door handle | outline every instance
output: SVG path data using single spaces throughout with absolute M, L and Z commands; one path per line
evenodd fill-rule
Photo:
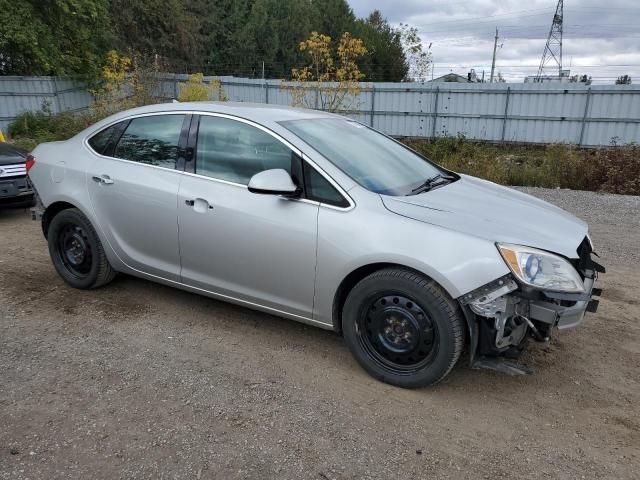
M 187 206 L 194 207 L 194 210 L 201 213 L 208 209 L 212 211 L 214 207 L 207 200 L 200 198 L 194 199 L 188 199 L 184 201 Z
M 100 176 L 93 176 L 92 179 L 96 182 L 102 184 L 109 185 L 114 183 L 114 181 L 107 175 L 102 175 Z

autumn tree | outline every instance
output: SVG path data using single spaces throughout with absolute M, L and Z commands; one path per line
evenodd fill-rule
M 344 32 L 335 46 L 330 37 L 313 31 L 310 37 L 299 45 L 300 51 L 305 53 L 308 61 L 307 65 L 301 68 L 293 68 L 291 74 L 293 79 L 299 83 L 293 87 L 293 105 L 319 109 L 333 112 L 352 108 L 355 101 L 360 92 L 360 82 L 364 77 L 359 68 L 356 61 L 368 52 L 361 39 L 353 38 L 348 32 Z
M 430 49 L 431 45 L 425 49 L 416 27 L 410 27 L 409 25 L 400 23 L 400 27 L 402 42 L 408 65 L 408 73 L 406 79 L 408 81 L 423 82 L 427 80 L 431 66 L 432 58 Z

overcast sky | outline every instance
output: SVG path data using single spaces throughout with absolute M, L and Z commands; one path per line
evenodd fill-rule
M 495 28 L 499 28 L 499 37 L 496 70 L 501 72 L 508 82 L 522 82 L 524 75 L 536 75 L 558 0 L 348 0 L 358 17 L 365 17 L 376 7 L 392 24 L 407 23 L 418 28 L 423 42 L 431 45 L 436 77 L 452 71 L 464 75 L 473 67 L 480 76 L 484 69 L 488 78 L 490 72 Z M 564 0 L 563 68 L 571 69 L 571 74 L 587 74 L 592 76 L 594 83 L 613 83 L 617 75 L 630 74 L 635 84 L 640 83 L 640 0 Z

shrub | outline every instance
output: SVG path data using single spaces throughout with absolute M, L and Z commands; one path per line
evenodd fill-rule
M 38 112 L 25 112 L 21 114 L 9 125 L 8 132 L 12 142 L 23 148 L 31 150 L 40 143 L 68 139 L 96 121 L 88 114 L 78 114 L 68 113 L 54 114 L 44 111 Z
M 594 149 L 581 149 L 571 145 L 526 146 L 498 145 L 469 141 L 462 137 L 447 137 L 434 140 L 406 140 L 405 143 L 425 156 L 451 170 L 480 177 L 501 184 L 519 186 L 528 186 L 552 188 L 566 188 L 623 194 L 640 195 L 640 146 L 623 146 Z
M 191 75 L 188 81 L 180 84 L 180 92 L 177 99 L 181 102 L 200 101 L 208 101 L 211 95 L 212 95 L 220 101 L 226 101 L 227 97 L 220 81 L 218 80 L 213 80 L 208 84 L 204 82 L 204 76 L 201 72 Z

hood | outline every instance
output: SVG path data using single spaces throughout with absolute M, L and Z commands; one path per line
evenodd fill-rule
M 381 195 L 385 207 L 392 212 L 416 220 L 450 229 L 496 242 L 519 244 L 557 253 L 569 258 L 578 258 L 577 249 L 587 234 L 588 228 L 586 223 L 565 211 L 555 206 L 531 196 L 475 177 L 461 175 L 460 180 L 434 190 L 416 195 L 403 197 L 394 197 Z
M 27 152 L 19 148 L 7 143 L 0 142 L 0 165 L 8 165 L 22 163 L 26 162 Z

